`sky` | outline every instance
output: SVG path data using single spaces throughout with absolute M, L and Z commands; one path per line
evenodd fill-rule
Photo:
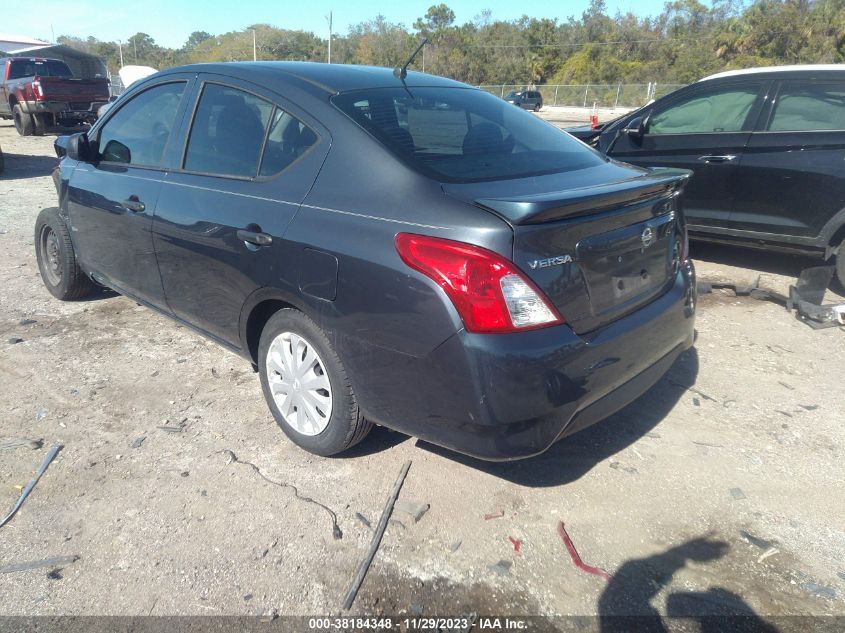
M 4 33 L 27 36 L 51 41 L 60 35 L 83 37 L 91 35 L 105 41 L 125 40 L 136 32 L 145 32 L 154 38 L 159 45 L 175 48 L 181 47 L 192 31 L 206 31 L 215 35 L 244 28 L 250 24 L 265 23 L 282 28 L 307 30 L 326 38 L 328 31 L 327 17 L 331 10 L 334 16 L 333 33 L 345 34 L 349 26 L 383 14 L 388 21 L 403 23 L 408 27 L 432 5 L 444 0 L 396 0 L 392 2 L 372 0 L 313 0 L 292 2 L 288 0 L 136 0 L 39 0 L 35 11 L 31 0 L 4 0 L 0 27 Z M 445 0 L 454 12 L 458 24 L 470 21 L 484 9 L 491 9 L 493 19 L 511 20 L 522 16 L 556 18 L 562 21 L 571 16 L 580 17 L 590 0 L 571 0 L 559 3 L 525 2 L 510 0 Z M 608 12 L 612 15 L 618 10 L 644 15 L 654 15 L 662 10 L 664 0 L 606 0 Z

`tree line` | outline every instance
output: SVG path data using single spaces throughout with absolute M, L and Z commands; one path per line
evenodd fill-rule
M 462 24 L 457 24 L 455 14 L 445 3 L 433 6 L 410 26 L 390 21 L 381 15 L 350 27 L 346 34 L 332 34 L 332 62 L 394 67 L 404 62 L 424 36 L 431 40 L 410 68 L 449 77 L 475 85 L 494 84 L 599 84 L 660 82 L 665 83 L 688 83 L 719 70 L 764 65 L 803 63 L 840 63 L 845 55 L 845 0 L 714 0 L 709 7 L 696 0 L 673 0 L 655 17 L 619 12 L 610 16 L 604 0 L 593 0 L 580 17 L 496 20 L 489 10 Z M 57 41 L 104 58 L 112 72 L 119 70 L 121 49 L 124 64 L 142 64 L 160 69 L 185 63 L 252 60 L 254 39 L 257 59 L 327 61 L 328 39 L 308 31 L 287 29 L 265 23 L 217 35 L 194 31 L 180 49 L 161 46 L 147 33 L 137 33 L 123 43 L 63 35 Z

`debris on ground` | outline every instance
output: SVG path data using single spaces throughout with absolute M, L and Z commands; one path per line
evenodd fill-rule
M 13 450 L 19 448 L 40 449 L 43 445 L 43 440 L 39 439 L 17 438 L 14 437 L 0 440 L 0 450 Z
M 379 547 L 389 519 L 411 465 L 411 461 L 407 461 L 403 466 L 384 507 L 379 523 L 375 531 L 369 548 L 365 557 L 361 562 L 345 597 L 343 605 L 344 609 L 349 610 L 352 606 L 362 583 Z
M 8 343 L 14 345 L 14 344 L 18 344 L 24 342 L 24 339 L 19 337 L 12 337 L 8 339 Z
M 495 564 L 488 566 L 488 569 L 496 574 L 501 575 L 508 575 L 512 566 L 513 562 L 506 560 L 500 560 Z
M 460 548 L 462 544 L 462 540 L 459 540 L 452 543 L 448 546 L 451 553 L 455 553 Z
M 514 550 L 517 555 L 521 554 L 522 541 L 511 536 L 508 536 L 508 539 L 512 545 Z
M 53 445 L 47 455 L 42 462 L 39 467 L 34 478 L 29 482 L 23 490 L 18 500 L 10 511 L 0 522 L 0 529 L 13 518 L 36 485 L 50 464 L 58 453 L 64 446 L 58 443 Z
M 836 590 L 830 587 L 812 582 L 804 582 L 800 584 L 801 588 L 823 598 L 835 600 L 837 596 Z
M 330 515 L 332 522 L 332 535 L 335 540 L 339 540 L 343 538 L 343 533 L 339 527 L 336 513 L 327 506 L 309 497 L 304 496 L 300 494 L 297 487 L 292 484 L 275 481 L 265 476 L 259 468 L 251 462 L 240 460 L 234 452 L 229 449 L 225 449 L 217 452 L 226 454 L 230 457 L 226 464 L 236 463 L 248 466 L 265 481 L 273 485 L 291 489 L 298 500 L 315 505 L 323 509 Z
M 741 488 L 735 487 L 737 488 L 731 488 L 729 492 L 731 496 L 734 500 L 743 500 L 747 498 L 744 492 Z
M 702 398 L 706 400 L 714 402 L 718 402 L 717 399 L 704 393 L 690 385 L 685 384 L 669 378 L 669 383 L 673 385 L 681 388 L 696 394 Z
M 359 524 L 364 527 L 368 529 L 372 529 L 370 521 L 359 512 L 355 512 L 354 515 Z
M 55 570 L 60 569 L 67 565 L 74 563 L 81 558 L 77 555 L 56 557 L 21 563 L 14 563 L 5 565 L 0 568 L 0 573 L 12 573 L 42 568 L 52 568 Z
M 764 552 L 763 552 L 757 560 L 758 563 L 761 563 L 768 558 L 780 552 L 776 547 L 771 547 Z
M 411 501 L 398 500 L 394 506 L 394 509 L 404 513 L 410 515 L 413 520 L 413 523 L 417 523 L 430 508 L 430 504 L 424 504 Z
M 788 295 L 765 289 L 759 287 L 759 277 L 752 285 L 744 285 L 726 282 L 699 281 L 697 288 L 699 294 L 706 294 L 715 289 L 724 289 L 733 290 L 736 296 L 749 296 L 757 300 L 768 301 L 784 306 L 790 312 L 794 310 L 796 318 L 814 329 L 820 329 L 845 325 L 845 304 L 823 304 L 823 298 L 834 274 L 835 267 L 830 265 L 804 268 L 795 284 L 789 286 Z
M 137 438 L 131 443 L 130 448 L 136 449 L 141 447 L 146 438 L 146 436 L 142 436 Z
M 403 530 L 407 529 L 405 525 L 400 521 L 398 519 L 392 518 L 391 518 L 389 522 L 390 525 L 395 525 L 399 527 Z
M 165 424 L 158 426 L 157 428 L 165 432 L 172 433 L 179 433 L 183 432 L 187 424 L 187 417 L 182 418 L 178 424 L 171 424 L 169 419 L 165 420 Z
M 605 578 L 608 581 L 612 580 L 612 576 L 603 569 L 596 567 L 587 565 L 583 562 L 565 528 L 564 522 L 559 520 L 558 527 L 558 532 L 575 566 L 587 573 Z
M 612 461 L 609 465 L 612 469 L 616 470 L 620 470 L 630 474 L 637 474 L 638 470 L 634 467 L 630 466 L 626 466 L 620 462 L 616 461 Z
M 766 540 L 753 535 L 745 530 L 740 530 L 740 535 L 746 540 L 753 545 L 761 549 L 765 550 L 771 548 L 773 544 L 772 541 Z
M 504 510 L 499 510 L 498 512 L 490 513 L 484 515 L 484 519 L 485 521 L 499 518 L 503 518 L 505 515 Z

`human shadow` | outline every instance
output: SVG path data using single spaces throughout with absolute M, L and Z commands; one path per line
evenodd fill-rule
M 659 381 L 649 390 L 632 403 L 606 419 L 556 443 L 541 455 L 513 462 L 489 462 L 467 456 L 418 440 L 417 446 L 448 458 L 454 461 L 523 486 L 532 487 L 550 487 L 568 484 L 582 477 L 598 464 L 631 445 L 654 429 L 671 411 L 683 395 L 686 387 L 694 385 L 699 369 L 699 359 L 694 347 L 682 354 Z
M 690 561 L 701 563 L 721 559 L 729 549 L 727 542 L 699 536 L 656 555 L 626 561 L 615 573 L 600 597 L 597 606 L 601 633 L 667 632 L 671 630 L 658 609 L 652 602 L 671 581 L 674 575 Z M 681 618 L 695 622 L 699 626 L 690 629 L 704 632 L 732 630 L 775 633 L 776 629 L 759 618 L 751 607 L 739 596 L 721 587 L 713 587 L 704 592 L 673 592 L 666 598 L 666 615 L 670 618 Z

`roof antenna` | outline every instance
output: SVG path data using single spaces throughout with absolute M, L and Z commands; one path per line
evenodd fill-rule
M 393 71 L 393 75 L 403 81 L 403 83 L 407 75 L 407 68 L 413 61 L 418 54 L 429 41 L 428 38 L 424 37 L 421 43 L 408 59 L 404 65 L 400 67 L 398 65 Z

